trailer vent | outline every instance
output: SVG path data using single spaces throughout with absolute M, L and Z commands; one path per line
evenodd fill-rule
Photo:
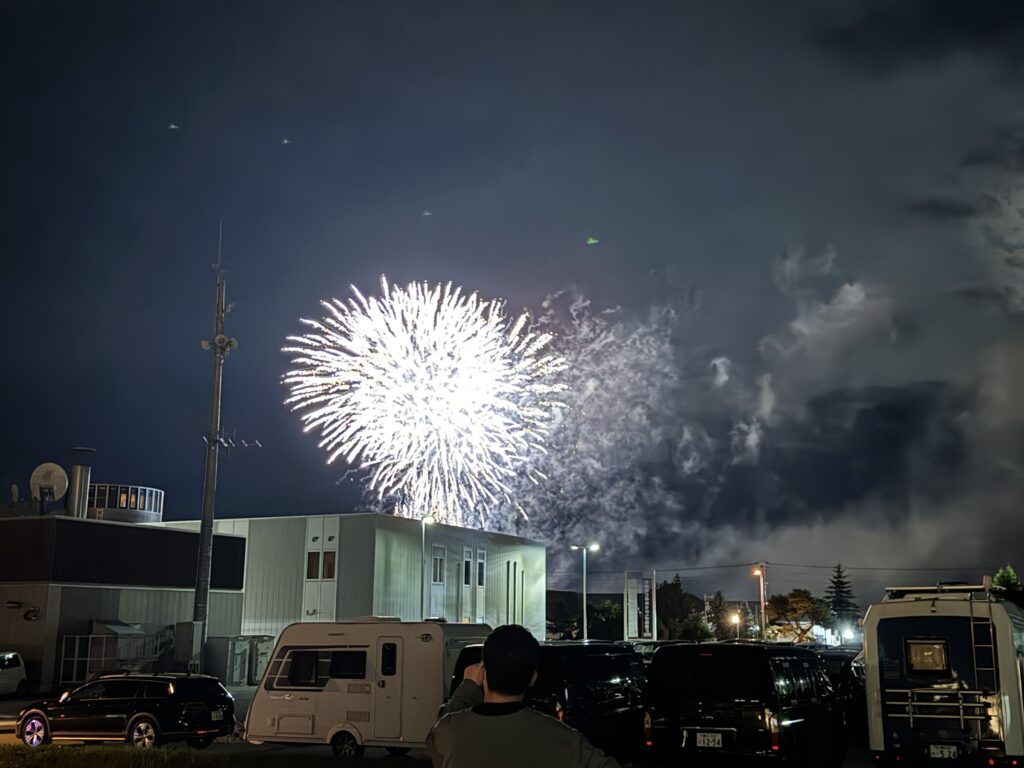
M 370 715 L 369 711 L 348 711 L 346 714 L 347 721 L 352 722 L 370 722 Z

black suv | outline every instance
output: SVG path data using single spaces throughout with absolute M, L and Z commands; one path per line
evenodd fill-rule
M 754 644 L 704 644 L 660 647 L 653 656 L 646 699 L 645 728 L 649 763 L 711 762 L 715 764 L 756 761 L 780 762 L 812 768 L 840 766 L 845 756 L 845 728 L 841 701 L 835 693 L 822 662 L 814 652 L 802 648 Z
M 233 698 L 216 678 L 202 675 L 165 674 L 117 674 L 102 676 L 70 692 L 66 692 L 57 700 L 46 700 L 33 703 L 20 711 L 16 729 L 17 737 L 30 748 L 56 740 L 83 741 L 124 741 L 139 747 L 154 747 L 165 741 L 182 740 L 196 748 L 208 747 L 216 737 L 231 734 L 235 726 Z
M 537 681 L 527 694 L 526 704 L 560 720 L 582 732 L 591 743 L 622 762 L 630 762 L 640 753 L 643 721 L 643 703 L 642 694 L 646 679 L 642 660 L 632 649 L 621 644 L 609 643 L 550 642 L 541 644 L 541 659 Z M 482 645 L 472 645 L 463 649 L 456 663 L 451 686 L 451 692 L 462 682 L 464 668 L 481 660 Z

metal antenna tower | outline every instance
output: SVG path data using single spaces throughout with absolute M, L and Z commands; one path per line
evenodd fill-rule
M 217 480 L 219 449 L 222 441 L 221 428 L 222 369 L 224 358 L 239 345 L 236 339 L 228 337 L 224 332 L 224 318 L 231 307 L 225 304 L 225 283 L 221 260 L 222 222 L 218 234 L 218 259 L 213 266 L 216 276 L 216 298 L 214 336 L 212 340 L 201 340 L 202 349 L 213 351 L 214 359 L 209 430 L 206 436 L 206 455 L 199 555 L 197 568 L 193 620 L 201 624 L 199 655 L 201 660 L 207 634 L 207 621 L 211 571 L 215 497 Z

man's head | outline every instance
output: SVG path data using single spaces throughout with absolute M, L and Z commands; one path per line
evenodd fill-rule
M 494 630 L 485 641 L 482 653 L 482 659 L 485 670 L 487 688 L 496 693 L 511 696 L 522 696 L 533 682 L 539 662 L 540 652 L 539 643 L 526 629 L 518 625 L 505 625 Z

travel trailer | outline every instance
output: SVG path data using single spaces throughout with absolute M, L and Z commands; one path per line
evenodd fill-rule
M 338 757 L 357 757 L 368 746 L 384 747 L 393 753 L 403 753 L 414 747 L 422 747 L 444 701 L 446 687 L 463 646 L 484 641 L 491 627 L 481 624 L 448 624 L 436 622 L 402 622 L 396 619 L 372 618 L 338 623 L 296 623 L 283 629 L 247 714 L 244 728 L 248 742 L 330 744 Z
M 882 603 L 870 606 L 864 624 L 864 652 L 869 744 L 875 764 L 1024 766 L 1024 698 L 1022 694 L 1021 673 L 1024 660 L 1024 611 L 1001 597 L 987 578 L 982 585 L 948 585 L 888 588 Z

